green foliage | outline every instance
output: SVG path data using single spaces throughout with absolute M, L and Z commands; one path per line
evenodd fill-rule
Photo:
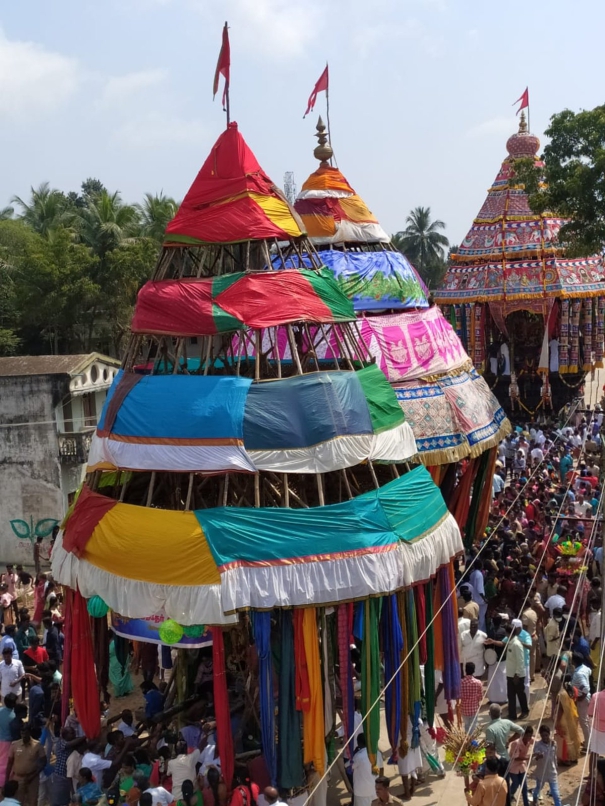
M 575 113 L 570 110 L 565 110 L 552 116 L 549 127 L 545 133 L 549 140 L 543 153 L 544 168 L 534 165 L 532 160 L 519 160 L 514 164 L 519 182 L 524 184 L 529 194 L 530 205 L 535 212 L 549 212 L 571 220 L 560 229 L 559 239 L 565 245 L 568 256 L 584 256 L 602 252 L 605 242 L 605 104 L 592 109 Z
M 0 211 L 0 355 L 78 352 L 95 349 L 118 356 L 130 322 L 138 290 L 151 274 L 166 225 L 176 212 L 177 203 L 162 193 L 158 195 L 146 194 L 142 205 L 126 205 L 118 192 L 109 192 L 99 179 L 89 178 L 82 183 L 80 191 L 65 194 L 45 183 L 31 190 L 29 199 L 14 197 L 17 219 L 11 206 Z
M 422 278 L 429 288 L 436 286 L 444 276 L 447 266 L 445 255 L 445 250 L 449 245 L 448 238 L 439 231 L 445 229 L 445 223 L 440 220 L 431 220 L 431 208 L 417 207 L 406 218 L 406 229 L 397 233 L 392 236 L 393 245 L 406 256 L 415 267 Z

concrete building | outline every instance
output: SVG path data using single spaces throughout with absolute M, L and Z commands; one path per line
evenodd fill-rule
M 36 534 L 50 532 L 54 520 L 61 520 L 84 476 L 90 441 L 108 391 L 120 365 L 117 360 L 95 353 L 84 355 L 30 356 L 0 358 L 0 562 L 32 564 L 32 546 Z

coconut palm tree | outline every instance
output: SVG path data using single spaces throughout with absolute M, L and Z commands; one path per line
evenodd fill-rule
M 406 218 L 406 229 L 393 235 L 392 240 L 394 246 L 408 257 L 428 285 L 434 285 L 445 268 L 445 250 L 449 244 L 447 237 L 440 232 L 447 225 L 441 220 L 431 220 L 431 208 L 415 207 Z
M 0 209 L 0 220 L 9 220 L 13 218 L 14 214 L 14 208 L 10 205 Z
M 78 221 L 77 225 L 79 240 L 90 248 L 96 256 L 103 261 L 109 252 L 117 247 L 126 239 L 132 237 L 136 234 L 139 223 L 138 212 L 134 206 L 123 203 L 119 192 L 110 193 L 105 189 L 88 199 L 85 207 L 78 211 Z
M 21 209 L 21 218 L 41 235 L 47 236 L 50 231 L 59 227 L 69 227 L 73 222 L 73 212 L 68 209 L 69 205 L 65 196 L 58 190 L 51 188 L 48 182 L 44 182 L 37 188 L 31 187 L 31 198 L 28 204 L 20 196 L 14 196 L 10 201 L 19 205 Z
M 146 193 L 142 205 L 136 204 L 134 205 L 138 212 L 140 220 L 140 234 L 158 241 L 162 243 L 164 236 L 166 227 L 169 222 L 175 215 L 179 205 L 174 199 L 160 192 L 160 194 L 156 194 Z

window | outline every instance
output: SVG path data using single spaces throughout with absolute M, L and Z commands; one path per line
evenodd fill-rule
M 96 401 L 96 393 L 87 393 L 82 396 L 83 411 L 84 419 L 84 427 L 87 428 L 96 426 L 97 422 Z
M 63 404 L 63 431 L 67 433 L 74 431 L 73 412 L 72 407 L 72 399 L 70 395 L 67 400 Z

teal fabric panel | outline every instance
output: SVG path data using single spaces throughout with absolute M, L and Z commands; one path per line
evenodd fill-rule
M 386 547 L 400 540 L 407 542 L 419 537 L 439 522 L 446 510 L 442 497 L 426 469 L 422 465 L 381 488 L 343 503 L 306 509 L 221 507 L 194 511 L 218 566 L 236 562 L 272 562 L 321 554 L 340 555 Z

